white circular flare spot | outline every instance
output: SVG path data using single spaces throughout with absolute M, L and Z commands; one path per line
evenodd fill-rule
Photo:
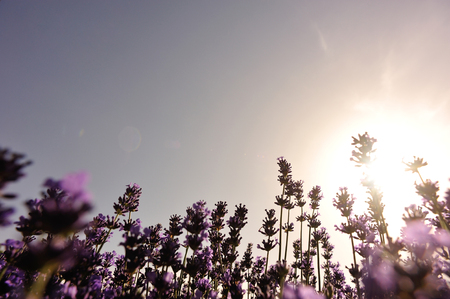
M 120 148 L 127 152 L 131 152 L 137 150 L 139 147 L 142 139 L 139 130 L 133 127 L 129 126 L 127 126 L 121 131 L 118 137 L 119 144 Z

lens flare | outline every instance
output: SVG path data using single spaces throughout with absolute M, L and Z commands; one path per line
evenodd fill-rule
M 139 130 L 133 127 L 129 126 L 127 126 L 121 131 L 118 137 L 119 145 L 121 149 L 127 152 L 132 152 L 138 149 L 141 143 L 142 138 L 140 133 Z

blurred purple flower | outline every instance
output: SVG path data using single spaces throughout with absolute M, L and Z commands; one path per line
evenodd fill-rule
M 415 220 L 417 221 L 412 221 L 408 222 L 406 227 L 403 230 L 403 238 L 406 242 L 411 244 L 416 243 L 427 243 L 431 241 L 432 239 L 430 233 L 431 227 L 426 225 L 423 221 Z
M 378 285 L 386 291 L 391 290 L 393 290 L 396 285 L 398 276 L 394 268 L 394 265 L 390 262 L 386 260 L 382 260 L 378 265 L 374 266 L 372 276 L 373 274 L 373 278 L 377 281 Z
M 326 298 L 323 294 L 318 294 L 313 287 L 309 286 L 301 286 L 297 287 L 288 283 L 286 283 L 284 287 L 283 295 L 282 298 L 285 299 L 324 299 Z
M 43 199 L 30 200 L 26 203 L 29 210 L 29 218 L 21 217 L 19 222 L 14 222 L 19 225 L 17 228 L 24 236 L 38 234 L 45 232 L 53 234 L 70 234 L 78 231 L 86 226 L 85 222 L 82 218 L 84 214 L 91 210 L 90 200 L 90 196 L 88 192 L 84 190 L 88 177 L 87 173 L 80 173 L 76 174 L 70 174 L 60 181 L 47 180 L 44 185 L 50 188 L 43 195 Z
M 445 199 L 446 205 L 447 208 L 450 209 L 450 188 L 448 189 L 446 190 L 448 191 L 446 191 L 444 199 Z
M 450 248 L 450 232 L 444 229 L 436 229 L 435 233 L 433 236 L 433 238 L 437 246 L 442 247 L 442 246 L 445 247 Z
M 60 185 L 61 189 L 65 191 L 70 196 L 78 199 L 84 202 L 90 202 L 93 196 L 86 189 L 85 191 L 86 186 L 90 180 L 90 175 L 86 172 L 79 172 L 77 173 L 72 173 L 67 175 L 61 180 Z
M 6 218 L 8 217 L 8 216 L 14 213 L 14 209 L 12 208 L 8 208 L 2 207 L 2 205 L 0 202 L 0 227 L 2 226 L 6 226 L 10 224 L 12 222 Z

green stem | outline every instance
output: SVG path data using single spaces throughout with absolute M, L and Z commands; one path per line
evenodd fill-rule
M 101 250 L 108 239 L 109 236 L 112 230 L 112 228 L 109 228 L 108 232 L 100 247 L 98 248 L 97 253 L 100 253 Z M 119 214 L 117 214 L 114 219 L 113 223 L 117 223 L 116 222 L 119 216 Z
M 387 225 L 386 225 L 384 216 L 382 214 L 382 221 L 386 236 L 386 237 L 389 241 L 390 238 L 388 232 L 388 230 Z
M 250 294 L 249 290 L 250 292 L 249 287 L 249 281 L 247 281 L 247 299 L 249 299 Z M 249 269 L 247 269 L 247 278 L 249 275 Z
M 289 245 L 288 240 L 289 233 L 288 228 L 286 231 L 286 236 L 285 253 L 284 260 L 288 261 L 287 260 L 288 245 L 288 243 Z M 288 227 L 289 229 L 289 222 L 290 214 L 290 210 L 288 210 L 287 225 L 287 229 Z
M 285 278 L 287 276 L 283 276 L 281 279 L 280 284 L 280 289 L 279 298 L 282 299 L 283 297 L 284 284 Z
M 303 221 L 301 221 L 300 234 L 300 261 L 304 260 L 303 259 L 303 255 L 302 246 L 303 242 L 302 237 L 303 225 Z M 302 274 L 303 272 L 301 268 L 300 271 L 300 280 L 301 282 L 303 278 Z M 301 207 L 301 217 L 303 214 L 303 207 Z
M 354 243 L 354 239 L 352 233 L 350 233 L 351 244 L 352 246 L 353 259 L 355 268 L 357 267 L 356 256 L 355 248 Z M 361 294 L 359 282 L 359 279 L 356 279 L 356 283 L 357 291 L 358 298 L 361 298 Z M 347 218 L 347 223 L 350 227 L 350 223 L 348 215 Z
M 382 233 L 378 230 L 380 238 L 381 244 L 383 244 L 384 246 L 385 242 L 384 234 Z M 379 220 L 376 219 L 376 223 L 377 227 L 380 227 L 380 223 Z
M 148 297 L 149 293 L 149 283 L 150 283 L 147 279 L 146 282 L 146 297 Z M 176 273 L 174 273 L 174 281 L 176 281 Z M 150 262 L 147 262 L 147 267 L 149 267 Z M 176 297 L 176 289 L 175 291 L 175 299 Z
M 217 248 L 218 252 L 219 260 L 220 273 L 222 274 L 224 273 L 223 269 L 223 265 L 221 253 L 221 244 L 219 243 L 217 243 Z M 217 276 L 214 280 L 214 290 L 217 291 L 218 285 L 218 283 Z
M 285 207 L 281 206 L 280 215 L 280 220 L 279 237 L 279 254 L 278 261 L 281 261 L 282 249 L 282 220 L 283 208 Z
M 234 256 L 236 248 L 236 246 L 234 245 L 232 245 L 232 256 Z M 233 267 L 233 263 L 230 263 L 230 274 L 231 272 Z
M 317 252 L 317 264 L 318 280 L 318 292 L 322 291 L 321 290 L 321 283 L 320 266 L 320 258 L 319 247 L 319 243 L 318 241 L 316 246 Z M 316 229 L 315 230 L 316 232 Z
M 10 264 L 11 263 L 7 263 L 2 270 L 0 274 L 0 281 L 1 281 L 3 277 L 6 272 L 6 271 L 8 268 Z
M 282 217 L 284 205 L 281 206 L 280 214 L 280 218 L 279 237 L 279 254 L 278 261 L 281 261 L 282 249 Z M 283 184 L 282 192 L 281 197 L 281 201 L 283 201 L 285 190 L 285 185 Z
M 48 262 L 39 272 L 37 279 L 33 284 L 28 294 L 27 295 L 26 299 L 35 299 L 42 298 L 43 296 L 48 282 L 51 278 L 54 272 L 58 269 L 59 265 L 59 263 L 54 261 L 52 262 Z
M 310 257 L 310 249 L 311 233 L 311 226 L 309 226 L 308 241 L 308 253 L 307 257 L 308 263 L 309 265 Z M 309 274 L 306 278 L 306 285 L 309 285 Z M 313 208 L 311 216 L 312 215 L 314 215 L 315 208 L 314 210 Z
M 179 284 L 178 288 L 178 292 L 181 294 L 182 283 L 183 277 L 183 271 L 181 268 L 180 273 Z M 188 252 L 189 246 L 186 245 L 186 249 L 183 261 L 183 268 L 185 267 L 187 258 L 187 254 Z

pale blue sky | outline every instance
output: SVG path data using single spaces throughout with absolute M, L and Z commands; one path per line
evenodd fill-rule
M 265 209 L 275 208 L 274 197 L 281 191 L 276 181 L 277 173 L 276 157 L 283 156 L 293 164 L 294 179 L 304 179 L 306 192 L 316 184 L 324 187 L 323 220 L 330 232 L 341 219 L 330 203 L 340 186 L 352 186 L 364 209 L 365 192 L 358 188 L 358 176 L 349 158 L 351 154 L 351 136 L 367 131 L 381 141 L 386 153 L 396 153 L 392 161 L 420 155 L 430 162 L 429 177 L 448 187 L 449 168 L 450 104 L 450 3 L 446 1 L 101 1 L 5 1 L 0 1 L 0 88 L 2 95 L 0 114 L 0 145 L 25 153 L 34 161 L 22 183 L 10 186 L 22 194 L 18 202 L 37 196 L 46 177 L 60 178 L 69 172 L 85 170 L 92 174 L 90 189 L 94 195 L 95 212 L 113 213 L 112 204 L 123 192 L 127 183 L 134 182 L 142 186 L 143 194 L 139 215 L 145 226 L 161 223 L 167 227 L 169 215 L 176 213 L 184 215 L 185 208 L 197 200 L 205 200 L 211 208 L 220 200 L 228 202 L 230 214 L 236 204 L 243 203 L 249 208 L 249 225 L 244 230 L 244 243 L 261 241 L 263 236 L 255 232 L 261 225 Z M 387 206 L 396 201 L 389 213 L 399 216 L 403 213 L 402 207 L 417 199 L 412 189 L 415 178 L 410 175 L 406 177 L 410 192 L 407 199 L 385 190 Z M 138 130 L 142 141 L 136 137 L 127 135 Z M 335 236 L 334 243 L 348 241 Z M 389 180 L 397 187 L 396 176 Z M 123 150 L 137 145 L 134 151 Z

